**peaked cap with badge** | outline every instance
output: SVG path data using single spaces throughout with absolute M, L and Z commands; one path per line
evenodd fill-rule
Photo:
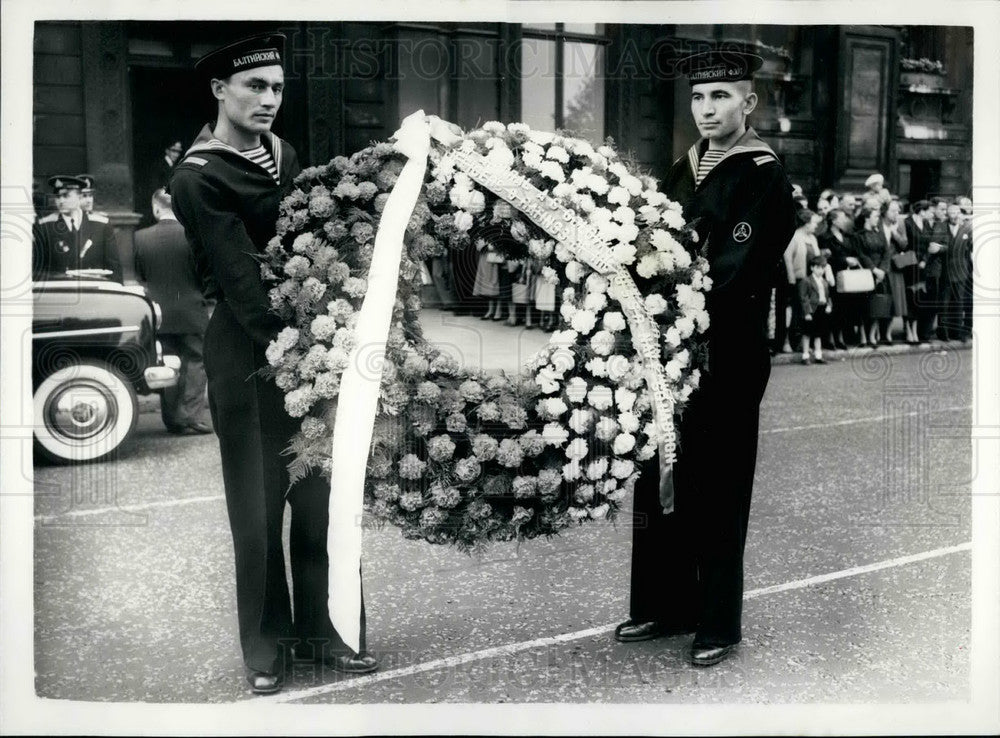
M 105 213 L 94 213 L 81 210 L 77 218 L 54 212 L 40 218 L 33 228 L 33 274 L 39 279 L 65 276 L 66 270 L 105 269 L 110 271 L 109 279 L 121 282 L 123 277 L 121 262 L 114 229 Z M 85 179 L 86 175 L 54 175 L 47 180 L 54 194 L 66 189 L 75 189 L 82 192 L 92 186 L 92 180 Z

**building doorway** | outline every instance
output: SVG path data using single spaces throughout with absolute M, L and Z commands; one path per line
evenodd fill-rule
M 133 66 L 129 69 L 132 101 L 133 183 L 135 209 L 142 217 L 140 228 L 153 223 L 149 198 L 160 184 L 158 163 L 164 155 L 164 149 L 170 142 L 179 140 L 186 151 L 201 128 L 215 112 L 207 89 L 200 95 L 195 72 L 190 69 Z
M 901 195 L 907 198 L 911 204 L 919 200 L 926 199 L 940 192 L 941 168 L 940 162 L 919 160 L 905 161 L 900 160 L 899 165 L 899 179 L 898 190 Z

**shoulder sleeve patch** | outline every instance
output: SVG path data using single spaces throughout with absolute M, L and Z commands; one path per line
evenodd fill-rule
M 56 222 L 59 216 L 59 213 L 52 213 L 45 216 L 38 220 L 39 224 Z
M 777 161 L 775 157 L 769 154 L 765 154 L 760 156 L 754 157 L 754 162 L 759 166 L 772 162 L 776 162 Z
M 88 219 L 94 222 L 102 223 L 106 224 L 109 223 L 109 218 L 106 214 L 97 212 L 93 212 L 88 215 Z

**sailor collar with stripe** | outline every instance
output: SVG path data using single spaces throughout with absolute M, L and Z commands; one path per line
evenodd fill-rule
M 717 171 L 722 163 L 728 159 L 745 154 L 752 154 L 755 162 L 759 166 L 772 161 L 777 161 L 777 156 L 768 144 L 761 140 L 753 128 L 749 126 L 747 130 L 733 146 L 728 149 L 714 166 L 697 186 L 699 188 Z M 701 139 L 688 150 L 688 160 L 692 175 L 696 182 L 703 146 L 707 147 L 707 139 Z
M 191 157 L 201 152 L 224 153 L 235 155 L 257 168 L 271 176 L 270 172 L 264 167 L 250 158 L 243 152 L 215 137 L 207 123 L 180 162 L 189 161 L 199 164 L 205 164 L 204 160 L 199 161 L 197 156 Z M 278 175 L 278 183 L 280 184 L 282 165 L 282 141 L 277 135 L 268 131 L 261 135 L 261 142 L 271 153 Z

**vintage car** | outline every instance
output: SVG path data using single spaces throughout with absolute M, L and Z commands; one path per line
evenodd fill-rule
M 139 414 L 138 394 L 148 394 L 176 384 L 181 361 L 175 356 L 164 356 L 156 334 L 161 322 L 161 311 L 142 286 L 127 286 L 89 274 L 33 282 L 32 367 L 35 448 L 44 458 L 59 463 L 99 461 L 117 453 L 133 434 Z

